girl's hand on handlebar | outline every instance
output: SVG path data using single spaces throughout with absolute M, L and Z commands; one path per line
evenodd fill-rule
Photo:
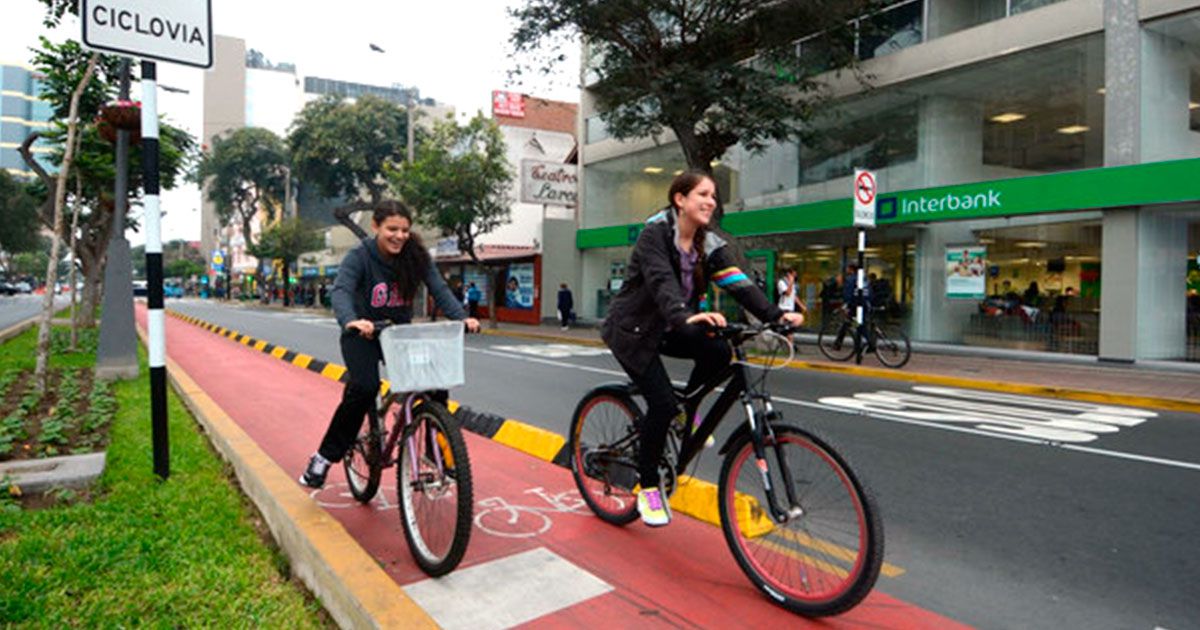
M 468 332 L 473 333 L 479 332 L 480 328 L 480 322 L 475 318 L 469 318 L 464 319 L 463 322 Z
M 713 312 L 703 312 L 690 316 L 686 321 L 687 324 L 701 324 L 716 328 L 723 328 L 728 324 L 725 318 L 721 313 Z
M 363 337 L 369 339 L 373 338 L 375 331 L 375 327 L 372 321 L 364 319 L 360 319 L 349 322 L 346 326 L 346 330 L 355 330 Z
M 785 312 L 781 318 L 779 323 L 784 323 L 793 327 L 799 327 L 803 325 L 805 321 L 805 314 L 798 312 Z

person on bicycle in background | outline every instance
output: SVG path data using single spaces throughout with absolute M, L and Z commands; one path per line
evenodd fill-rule
M 399 201 L 383 201 L 375 207 L 372 219 L 373 237 L 364 238 L 341 262 L 332 293 L 332 306 L 341 331 L 340 347 L 349 378 L 338 406 L 317 451 L 312 455 L 299 483 L 312 488 L 322 488 L 330 465 L 341 460 L 354 443 L 366 414 L 373 411 L 380 388 L 379 364 L 382 358 L 382 350 L 375 336 L 374 321 L 389 320 L 396 324 L 410 324 L 413 314 L 412 302 L 420 283 L 424 283 L 440 309 L 451 319 L 463 320 L 471 333 L 479 330 L 479 321 L 469 317 L 442 278 L 417 234 L 412 231 L 413 220 L 411 210 Z
M 726 341 L 708 335 L 707 327 L 724 327 L 727 320 L 718 312 L 700 312 L 700 303 L 711 280 L 758 318 L 767 322 L 782 321 L 798 327 L 805 321 L 802 313 L 784 313 L 738 268 L 730 246 L 709 227 L 717 202 L 716 184 L 711 175 L 699 170 L 689 170 L 675 177 L 668 191 L 669 206 L 648 220 L 635 245 L 626 269 L 626 278 L 618 294 L 613 299 L 601 330 L 601 337 L 648 402 L 637 463 L 641 487 L 636 505 L 645 524 L 658 527 L 670 523 L 670 510 L 660 485 L 658 467 L 673 418 L 686 422 L 697 410 L 679 408 L 661 355 L 695 360 L 687 389 L 695 389 L 725 368 L 731 362 L 731 348 Z

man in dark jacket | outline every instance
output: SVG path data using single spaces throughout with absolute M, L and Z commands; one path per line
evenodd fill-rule
M 574 319 L 573 310 L 573 295 L 566 283 L 561 283 L 557 296 L 557 309 L 559 314 L 561 327 L 562 330 L 567 330 L 571 321 Z

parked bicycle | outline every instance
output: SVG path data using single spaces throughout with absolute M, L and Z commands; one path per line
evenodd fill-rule
M 375 322 L 392 391 L 382 398 L 377 412 L 369 414 L 362 430 L 343 463 L 351 493 L 360 503 L 369 503 L 378 491 L 383 470 L 396 465 L 399 512 L 406 540 L 418 567 L 434 578 L 452 571 L 464 557 L 471 531 L 473 498 L 471 470 L 466 444 L 458 422 L 446 408 L 438 391 L 462 383 L 463 327 L 459 322 L 390 326 L 391 322 Z
M 731 343 L 736 360 L 714 379 L 691 392 L 675 391 L 681 405 L 698 405 L 702 398 L 724 383 L 725 388 L 696 428 L 689 422 L 673 425 L 660 467 L 664 492 L 673 492 L 678 480 L 734 404 L 741 402 L 745 420 L 717 452 L 724 458 L 718 480 L 719 516 L 725 540 L 743 572 L 769 599 L 794 612 L 811 616 L 835 615 L 856 606 L 872 589 L 881 568 L 884 545 L 881 520 L 873 498 L 842 456 L 815 434 L 784 422 L 764 384 L 771 367 L 787 364 L 795 352 L 787 337 L 796 329 L 776 324 L 765 326 L 731 325 L 713 332 Z M 640 394 L 630 382 L 598 386 L 586 394 L 576 407 L 570 431 L 571 469 L 582 498 L 599 518 L 614 525 L 626 525 L 638 517 L 634 490 L 639 478 L 637 465 L 643 409 L 635 400 Z M 747 362 L 746 342 L 765 337 L 776 350 L 754 364 Z
M 818 336 L 818 346 L 822 354 L 833 361 L 847 361 L 852 357 L 861 365 L 863 354 L 873 352 L 883 366 L 899 369 L 911 359 L 911 344 L 907 336 L 899 327 L 885 322 L 882 316 L 884 307 L 875 307 L 866 311 L 864 326 L 859 326 L 850 312 L 846 308 L 833 311 L 823 324 Z

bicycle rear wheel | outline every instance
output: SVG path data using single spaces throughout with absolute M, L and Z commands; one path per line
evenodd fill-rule
M 392 412 L 384 404 L 379 412 L 368 412 L 355 442 L 344 456 L 342 461 L 347 482 L 353 497 L 361 503 L 368 503 L 377 494 L 381 479 L 382 469 L 382 454 L 383 414 Z
M 904 366 L 909 360 L 911 356 L 911 344 L 906 335 L 900 329 L 889 326 L 876 326 L 875 331 L 875 341 L 874 352 L 881 363 L 885 366 L 898 369 Z
M 845 460 L 819 439 L 795 427 L 774 424 L 775 439 L 766 444 L 767 466 L 778 506 L 792 512 L 786 522 L 778 524 L 772 516 L 750 436 L 745 434 L 733 445 L 724 460 L 719 480 L 719 513 L 726 540 L 741 569 L 758 588 L 779 605 L 805 616 L 837 615 L 855 606 L 869 593 L 879 574 L 883 556 L 882 526 L 873 499 L 855 477 Z M 783 469 L 787 468 L 796 504 L 790 507 Z
M 433 577 L 441 576 L 451 571 L 458 565 L 466 551 L 472 525 L 473 492 L 470 465 L 465 441 L 457 422 L 442 405 L 425 399 L 413 411 L 413 420 L 401 436 L 397 466 L 397 483 L 400 515 L 407 543 L 416 562 L 424 572 Z
M 818 338 L 818 347 L 821 353 L 833 361 L 848 361 L 854 354 L 854 338 L 853 323 L 843 315 L 835 315 L 826 320 L 822 325 Z
M 638 484 L 637 459 L 639 440 L 636 423 L 640 415 L 632 399 L 622 392 L 611 390 L 592 391 L 581 400 L 574 414 L 569 435 L 569 451 L 571 455 L 571 470 L 580 494 L 591 510 L 601 519 L 611 524 L 623 526 L 637 519 L 636 497 L 632 490 Z

